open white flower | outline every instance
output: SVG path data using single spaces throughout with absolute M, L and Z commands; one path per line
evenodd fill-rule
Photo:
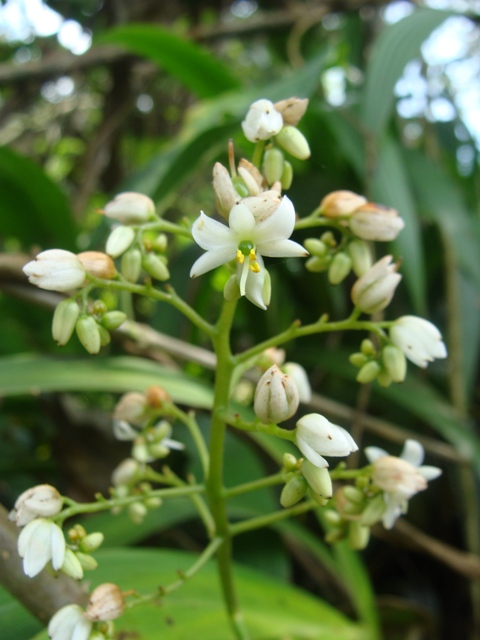
M 296 437 L 296 443 L 303 455 L 314 465 L 318 467 L 329 467 L 328 462 L 322 457 L 323 455 L 337 457 L 348 456 L 350 453 L 359 450 L 351 435 L 345 429 L 330 422 L 323 416 L 314 413 L 305 415 L 297 422 Z
M 390 331 L 390 337 L 393 343 L 401 349 L 407 358 L 420 367 L 425 368 L 427 364 L 437 358 L 443 358 L 447 357 L 447 351 L 440 332 L 432 323 L 424 319 L 414 316 L 403 316 L 396 320 Z
M 51 249 L 38 254 L 35 260 L 28 263 L 23 267 L 23 272 L 28 276 L 29 282 L 43 289 L 62 292 L 66 292 L 81 286 L 85 279 L 85 270 L 81 262 L 77 256 L 71 252 L 59 249 Z
M 229 227 L 211 218 L 202 213 L 194 223 L 192 229 L 193 238 L 206 253 L 196 260 L 190 272 L 190 277 L 196 277 L 235 259 L 237 263 L 237 275 L 241 296 L 245 295 L 251 302 L 264 309 L 268 303 L 264 298 L 263 291 L 267 273 L 261 256 L 276 257 L 304 257 L 309 254 L 301 245 L 288 239 L 293 232 L 295 221 L 295 211 L 292 203 L 285 195 L 280 204 L 270 216 L 258 222 L 248 207 L 242 203 L 235 205 L 229 214 Z
M 242 128 L 245 135 L 250 142 L 257 142 L 260 140 L 266 140 L 274 136 L 280 132 L 283 127 L 283 118 L 280 112 L 276 110 L 272 102 L 266 99 L 260 99 L 253 103 L 250 107 L 245 119 L 242 123 Z
M 21 494 L 16 501 L 14 509 L 9 513 L 9 519 L 15 521 L 17 526 L 22 527 L 38 517 L 49 517 L 55 515 L 61 511 L 63 503 L 62 497 L 56 489 L 52 486 L 45 484 L 30 488 Z
M 66 546 L 64 537 L 61 528 L 50 520 L 42 518 L 36 518 L 27 524 L 20 534 L 18 541 L 18 553 L 23 559 L 23 566 L 24 572 L 27 576 L 32 577 L 36 576 L 45 566 L 50 560 L 54 570 L 59 570 L 62 566 L 64 561 Z
M 48 626 L 48 634 L 51 640 L 88 640 L 94 624 L 89 620 L 85 618 L 84 611 L 79 605 L 72 604 L 63 607 L 57 611 L 51 619 Z
M 417 493 L 427 488 L 427 481 L 437 478 L 443 472 L 438 467 L 422 465 L 424 457 L 424 449 L 419 442 L 409 439 L 405 443 L 400 457 L 392 456 L 382 449 L 377 447 L 366 447 L 365 453 L 373 468 L 372 473 L 372 482 L 382 490 L 386 509 L 382 517 L 385 528 L 391 528 L 398 517 L 408 509 L 408 500 Z

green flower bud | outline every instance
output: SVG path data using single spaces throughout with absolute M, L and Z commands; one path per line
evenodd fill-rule
M 296 457 L 293 454 L 289 453 L 284 453 L 282 458 L 283 468 L 287 471 L 293 471 L 297 469 L 297 465 L 298 461 Z
M 151 497 L 146 499 L 144 503 L 147 508 L 151 510 L 152 510 L 161 506 L 162 504 L 162 499 L 159 497 Z
M 97 324 L 99 333 L 100 335 L 100 342 L 102 347 L 109 345 L 111 341 L 111 337 L 109 331 L 99 324 Z
M 53 338 L 59 346 L 64 346 L 69 340 L 72 335 L 81 310 L 75 301 L 67 299 L 59 303 L 56 308 L 54 313 L 52 325 L 52 332 Z
M 236 192 L 240 198 L 244 198 L 250 196 L 249 190 L 243 179 L 239 176 L 233 176 L 232 181 L 233 185 Z
M 304 241 L 304 245 L 311 255 L 314 256 L 322 257 L 326 255 L 328 251 L 328 248 L 326 244 L 320 240 L 316 238 L 308 238 Z
M 107 313 L 102 317 L 101 321 L 101 325 L 106 329 L 110 330 L 114 330 L 118 328 L 127 318 L 127 314 L 119 310 L 115 310 Z
M 326 231 L 321 235 L 320 240 L 325 243 L 328 247 L 333 248 L 337 247 L 337 242 L 334 235 L 331 231 Z
M 133 283 L 137 282 L 141 272 L 142 266 L 142 255 L 139 249 L 132 249 L 123 254 L 121 262 L 121 270 L 122 274 L 126 280 Z
M 286 151 L 292 155 L 292 156 L 301 160 L 305 160 L 309 158 L 311 154 L 308 142 L 305 137 L 296 127 L 289 125 L 283 127 L 281 131 L 277 134 L 276 139 L 277 143 Z
M 362 505 L 353 502 L 347 501 L 342 505 L 342 513 L 346 516 L 354 516 L 359 515 L 362 511 Z
M 384 369 L 382 369 L 377 378 L 377 382 L 379 383 L 381 387 L 386 388 L 390 386 L 393 381 L 391 377 L 388 372 Z
M 131 245 L 135 237 L 135 232 L 132 227 L 124 226 L 117 226 L 110 234 L 106 243 L 106 252 L 110 257 L 116 258 L 125 252 Z
M 304 458 L 302 464 L 301 471 L 312 491 L 317 495 L 325 499 L 330 499 L 333 493 L 331 476 L 327 468 L 321 468 L 317 467 Z
M 281 180 L 284 167 L 284 156 L 281 150 L 277 148 L 270 148 L 264 153 L 263 172 L 268 185 L 270 185 Z
M 329 267 L 331 260 L 331 256 L 327 255 L 322 257 L 318 256 L 313 256 L 308 259 L 305 264 L 306 268 L 310 271 L 314 273 L 318 273 L 326 271 Z
M 360 368 L 361 367 L 368 361 L 368 358 L 362 353 L 357 352 L 350 355 L 349 358 L 350 363 L 356 367 Z
M 100 547 L 104 540 L 104 534 L 100 532 L 96 532 L 89 534 L 81 541 L 79 546 L 81 551 L 85 553 L 91 553 L 95 551 Z
M 76 555 L 82 567 L 86 571 L 94 570 L 98 567 L 98 563 L 94 557 L 88 554 L 77 552 Z
M 387 345 L 382 351 L 382 360 L 386 370 L 391 378 L 395 382 L 401 382 L 405 379 L 407 367 L 406 359 L 402 350 L 398 347 L 394 345 Z
M 381 367 L 377 361 L 372 360 L 363 365 L 363 366 L 358 373 L 356 378 L 357 382 L 364 384 L 370 383 L 377 378 L 381 371 Z
M 321 507 L 325 507 L 328 503 L 329 499 L 317 494 L 310 488 L 309 491 L 309 495 L 314 502 Z
M 349 538 L 348 536 L 349 543 L 352 549 L 358 550 L 362 550 L 368 545 L 370 534 L 370 529 L 357 521 L 353 521 L 349 523 Z
M 355 274 L 360 277 L 368 271 L 373 264 L 371 251 L 368 245 L 365 241 L 356 239 L 350 242 L 348 246 L 348 250 L 352 260 L 352 267 Z
M 99 316 L 103 316 L 107 311 L 107 306 L 103 300 L 96 300 L 93 304 L 92 311 L 94 315 Z
M 377 352 L 374 344 L 370 339 L 366 338 L 367 339 L 362 340 L 361 347 L 361 352 L 367 356 L 370 357 L 375 357 Z
M 85 529 L 81 524 L 76 524 L 70 529 L 69 529 L 67 534 L 69 539 L 72 543 L 76 544 L 85 538 L 87 534 Z
M 168 239 L 166 235 L 167 234 L 161 233 L 155 239 L 152 246 L 153 250 L 160 253 L 164 253 L 167 250 L 168 246 Z
M 155 458 L 160 459 L 167 457 L 171 450 L 160 442 L 157 443 L 154 443 L 148 446 L 148 451 L 151 457 Z
M 142 262 L 142 266 L 145 271 L 152 277 L 157 280 L 161 281 L 165 281 L 170 278 L 170 274 L 167 266 L 163 260 L 162 260 L 156 254 L 150 253 L 143 257 Z
M 81 343 L 90 354 L 96 354 L 100 351 L 101 343 L 101 337 L 98 324 L 92 316 L 82 315 L 77 321 L 75 327 L 77 335 Z
M 352 260 L 347 254 L 343 252 L 338 252 L 333 258 L 330 264 L 328 272 L 328 276 L 329 280 L 332 285 L 336 285 L 340 283 L 347 277 L 350 272 L 352 265 Z
M 293 506 L 299 502 L 305 495 L 308 488 L 308 484 L 304 477 L 299 475 L 294 475 L 286 484 L 281 492 L 280 503 L 285 509 Z
M 356 487 L 351 485 L 346 485 L 343 489 L 343 493 L 346 498 L 351 502 L 358 504 L 362 504 L 364 501 L 364 496 L 363 492 Z
M 224 292 L 223 292 L 225 300 L 231 302 L 240 299 L 241 295 L 237 277 L 235 274 L 234 274 L 229 277 L 224 287 Z
M 384 501 L 383 494 L 380 494 L 375 497 L 369 501 L 366 507 L 363 511 L 359 522 L 365 526 L 372 526 L 381 520 L 383 516 L 386 509 L 386 506 Z
M 61 568 L 61 571 L 70 577 L 75 580 L 81 580 L 84 574 L 82 565 L 80 561 L 77 556 L 71 549 L 67 548 L 65 552 L 64 562 Z
M 145 505 L 139 501 L 128 506 L 128 513 L 132 521 L 136 524 L 141 524 L 145 516 L 147 515 L 148 511 Z
M 327 509 L 329 510 L 325 510 L 324 515 L 325 519 L 330 525 L 334 526 L 338 526 L 342 524 L 343 520 L 340 514 L 336 511 L 332 509 Z
M 280 180 L 281 184 L 283 190 L 288 190 L 292 184 L 293 178 L 293 168 L 290 162 L 286 160 L 284 162 L 282 175 Z

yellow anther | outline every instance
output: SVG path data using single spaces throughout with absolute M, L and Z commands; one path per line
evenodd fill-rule
M 255 249 L 252 248 L 249 253 L 249 259 L 252 263 L 253 262 L 256 260 L 256 256 Z
M 239 248 L 237 251 L 236 257 L 237 261 L 241 264 L 243 264 L 245 259 L 245 256 Z
M 249 266 L 249 268 L 252 272 L 257 273 L 259 273 L 261 269 L 260 268 L 259 264 L 256 262 L 252 262 Z

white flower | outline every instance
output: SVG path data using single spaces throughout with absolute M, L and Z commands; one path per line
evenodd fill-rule
M 23 271 L 28 277 L 31 283 L 43 289 L 62 292 L 66 292 L 81 286 L 85 279 L 85 270 L 82 264 L 76 255 L 68 251 L 57 249 L 53 249 L 42 252 L 38 254 L 35 260 L 28 263 L 23 267 Z
M 395 263 L 391 264 L 392 256 L 388 255 L 378 261 L 363 275 L 354 284 L 351 291 L 351 298 L 355 306 L 365 313 L 372 314 L 385 309 L 391 301 L 396 288 L 400 281 L 402 276 L 397 273 L 398 265 Z
M 447 357 L 447 351 L 441 335 L 438 329 L 431 322 L 415 316 L 403 316 L 397 319 L 390 330 L 390 337 L 393 343 L 401 349 L 407 358 L 420 367 L 425 368 L 427 364 L 437 358 L 443 358 Z
M 245 295 L 249 300 L 261 308 L 266 308 L 263 292 L 266 274 L 262 256 L 275 257 L 291 257 L 308 255 L 302 246 L 288 239 L 293 232 L 295 221 L 295 212 L 292 202 L 285 196 L 272 214 L 258 222 L 253 214 L 245 204 L 237 204 L 232 209 L 229 216 L 229 227 L 206 216 L 203 212 L 193 225 L 192 234 L 194 239 L 205 252 L 194 264 L 190 273 L 191 277 L 196 277 L 232 260 L 237 259 L 237 275 L 241 296 Z
M 93 623 L 85 618 L 83 609 L 78 605 L 72 604 L 63 607 L 57 611 L 50 621 L 48 627 L 48 634 L 51 640 L 88 640 L 93 627 Z
M 118 195 L 105 206 L 103 213 L 108 217 L 117 220 L 123 224 L 140 224 L 149 220 L 155 217 L 155 206 L 153 201 L 148 196 L 134 192 L 125 192 Z
M 51 521 L 43 518 L 37 518 L 28 523 L 21 532 L 18 541 L 18 553 L 23 559 L 23 566 L 24 572 L 27 576 L 32 577 L 36 576 L 45 566 L 50 560 L 54 570 L 59 570 L 62 566 L 64 561 L 66 545 L 63 533 L 60 527 Z
M 364 452 L 373 467 L 372 482 L 382 490 L 386 509 L 382 517 L 383 524 L 387 528 L 391 528 L 396 520 L 402 513 L 406 513 L 408 506 L 408 500 L 417 493 L 427 488 L 427 481 L 435 479 L 442 473 L 441 469 L 431 466 L 421 466 L 424 458 L 424 450 L 421 444 L 414 440 L 406 441 L 400 457 L 391 456 L 381 448 L 375 447 L 367 447 Z
M 260 99 L 251 105 L 245 119 L 242 123 L 242 128 L 245 135 L 250 142 L 257 142 L 260 140 L 266 140 L 274 136 L 279 133 L 283 126 L 283 119 L 281 114 L 275 108 L 272 102 L 266 99 Z
M 329 467 L 328 463 L 322 456 L 324 455 L 338 457 L 348 456 L 350 453 L 359 450 L 351 435 L 346 430 L 341 427 L 331 423 L 324 417 L 319 414 L 307 414 L 297 422 L 296 439 L 297 444 L 300 450 L 307 459 L 314 465 L 318 467 Z
M 16 525 L 22 527 L 38 517 L 49 517 L 57 514 L 62 510 L 63 501 L 58 491 L 52 486 L 46 484 L 44 485 L 38 485 L 27 490 L 20 495 L 16 501 L 14 509 L 9 513 L 9 519 L 15 521 Z
M 404 227 L 404 222 L 395 209 L 387 207 L 374 203 L 367 203 L 357 208 L 348 220 L 348 224 L 352 232 L 360 239 L 374 241 L 390 241 L 395 239 Z

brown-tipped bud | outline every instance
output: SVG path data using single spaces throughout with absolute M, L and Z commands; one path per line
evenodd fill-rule
M 114 278 L 116 274 L 116 271 L 114 263 L 111 257 L 104 253 L 93 251 L 79 253 L 77 256 L 86 272 L 91 275 L 98 278 L 108 279 L 109 280 Z
M 277 111 L 281 113 L 285 125 L 291 125 L 296 126 L 304 114 L 308 106 L 309 101 L 307 98 L 303 99 L 294 97 L 282 100 L 273 104 Z
M 258 418 L 265 423 L 279 423 L 293 416 L 298 408 L 299 402 L 299 396 L 297 386 L 291 377 L 283 373 L 275 364 L 263 374 L 256 387 L 254 402 L 254 410 Z
M 396 238 L 404 226 L 404 222 L 395 209 L 386 207 L 375 203 L 366 203 L 356 209 L 349 219 L 348 224 L 352 232 L 358 237 L 364 240 L 377 241 L 390 241 Z
M 113 415 L 114 419 L 118 420 L 122 420 L 135 425 L 141 425 L 144 421 L 147 404 L 145 394 L 137 392 L 129 392 L 122 396 L 116 406 Z
M 239 202 L 240 197 L 235 189 L 230 175 L 228 171 L 221 163 L 217 162 L 214 166 L 213 173 L 213 185 L 215 201 L 218 211 L 224 218 L 228 219 L 229 214 L 233 206 Z
M 160 409 L 167 403 L 171 402 L 171 397 L 167 391 L 163 387 L 155 385 L 148 388 L 145 392 L 145 396 L 146 404 L 153 408 Z
M 286 151 L 294 157 L 301 160 L 305 160 L 309 158 L 311 154 L 308 142 L 304 135 L 295 126 L 287 125 L 277 134 L 276 139 L 277 143 Z
M 85 613 L 85 617 L 92 622 L 113 620 L 121 616 L 125 608 L 125 600 L 121 589 L 116 585 L 112 583 L 104 583 L 96 588 L 92 593 Z
M 344 217 L 349 216 L 359 207 L 367 202 L 366 198 L 348 190 L 339 190 L 327 194 L 322 200 L 320 204 L 320 211 L 323 216 L 330 218 Z

